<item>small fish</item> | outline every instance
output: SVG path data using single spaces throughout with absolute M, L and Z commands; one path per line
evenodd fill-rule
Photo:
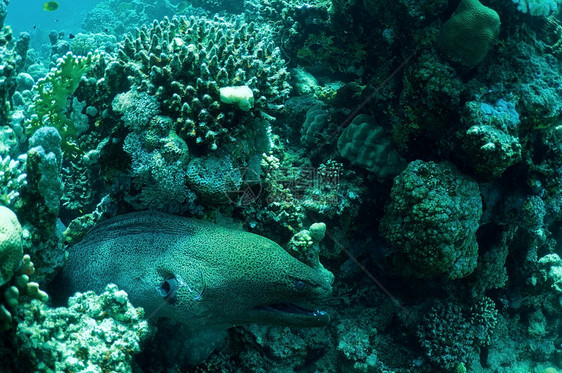
M 36 29 L 37 27 L 37 26 L 35 23 L 33 26 L 33 29 Z
M 69 35 L 69 39 L 71 39 L 75 38 L 75 35 L 71 33 Z
M 179 4 L 178 5 L 176 9 L 176 13 L 180 13 L 184 11 L 187 8 L 188 4 L 185 0 L 184 2 L 183 2 Z
M 118 9 L 121 11 L 125 11 L 130 10 L 134 8 L 134 5 L 131 3 L 123 1 L 118 4 Z
M 48 11 L 54 11 L 58 9 L 59 5 L 60 4 L 56 1 L 50 1 L 45 3 L 44 2 L 43 10 Z

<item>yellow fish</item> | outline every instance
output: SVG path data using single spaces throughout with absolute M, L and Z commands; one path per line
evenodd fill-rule
M 60 4 L 56 1 L 50 1 L 45 3 L 44 2 L 43 10 L 48 11 L 54 11 L 58 9 L 59 5 Z
M 179 4 L 178 5 L 176 9 L 176 13 L 180 13 L 184 11 L 188 6 L 188 3 L 184 1 L 185 2 L 183 2 Z
M 127 2 L 124 1 L 119 3 L 118 8 L 121 11 L 127 11 L 133 9 L 133 4 L 128 2 Z

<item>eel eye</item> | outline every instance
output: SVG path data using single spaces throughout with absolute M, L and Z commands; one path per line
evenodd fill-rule
M 164 281 L 161 285 L 156 287 L 157 293 L 161 296 L 167 301 L 173 304 L 176 298 L 176 293 L 178 289 L 179 289 L 181 285 L 177 278 L 171 278 Z
M 298 291 L 302 291 L 306 288 L 306 284 L 305 282 L 300 280 L 296 280 L 295 283 L 295 289 Z

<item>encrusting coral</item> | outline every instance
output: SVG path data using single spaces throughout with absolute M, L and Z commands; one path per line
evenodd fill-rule
M 44 304 L 35 300 L 22 306 L 19 311 L 20 320 L 16 332 L 21 356 L 25 356 L 25 361 L 21 364 L 31 371 L 40 372 L 60 372 L 65 371 L 86 372 L 131 372 L 131 361 L 134 354 L 140 351 L 140 343 L 149 336 L 151 330 L 144 316 L 143 308 L 134 308 L 128 300 L 128 294 L 111 284 L 106 287 L 104 292 L 98 295 L 91 291 L 79 293 L 70 298 L 68 307 L 50 308 Z
M 478 254 L 478 246 L 475 233 L 479 226 L 479 220 L 482 213 L 482 203 L 477 182 L 464 175 L 449 163 L 426 162 L 419 160 L 410 163 L 394 180 L 389 202 L 385 208 L 385 214 L 380 225 L 381 234 L 396 248 L 402 252 L 415 269 L 416 274 L 422 276 L 433 276 L 442 275 L 453 279 L 465 277 L 474 271 L 476 267 Z

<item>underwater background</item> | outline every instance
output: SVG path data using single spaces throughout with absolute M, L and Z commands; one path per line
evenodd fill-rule
M 551 373 L 562 372 L 562 35 L 561 0 L 443 0 L 90 0 L 76 1 L 0 0 L 0 372 L 518 372 Z

